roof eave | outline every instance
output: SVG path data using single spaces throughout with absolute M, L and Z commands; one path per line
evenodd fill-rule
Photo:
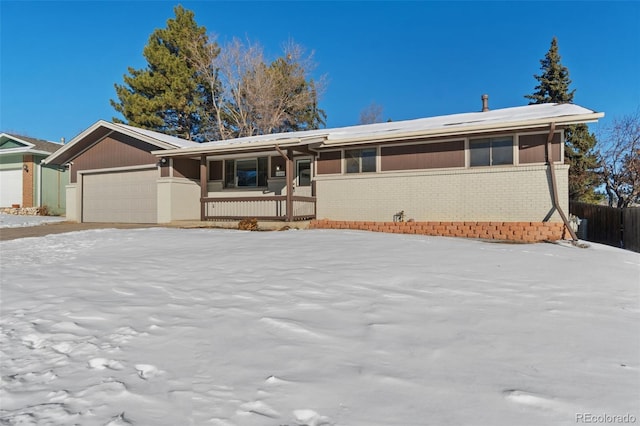
M 288 140 L 272 141 L 256 143 L 234 144 L 229 144 L 212 147 L 201 147 L 181 148 L 166 150 L 157 150 L 150 152 L 154 155 L 164 157 L 189 156 L 199 155 L 222 154 L 227 154 L 233 152 L 240 152 L 260 150 L 271 150 L 275 149 L 275 146 L 284 147 L 293 147 L 308 144 L 306 143 L 301 143 L 300 139 L 296 138 L 295 140 Z
M 130 129 L 120 126 L 115 123 L 111 123 L 103 120 L 99 120 L 74 138 L 57 151 L 45 159 L 43 160 L 43 164 L 50 164 L 62 157 L 73 146 L 85 138 L 100 127 L 104 127 L 112 131 L 103 137 L 106 137 L 113 132 L 118 132 L 134 138 L 151 144 L 164 149 L 175 149 L 176 146 L 163 141 L 158 140 L 146 135 L 132 131 Z
M 515 122 L 489 123 L 491 124 L 464 126 L 455 126 L 425 130 L 419 130 L 407 132 L 392 132 L 387 134 L 373 135 L 366 135 L 336 139 L 329 139 L 324 142 L 321 147 L 348 145 L 382 142 L 393 140 L 397 140 L 412 139 L 420 137 L 428 137 L 449 136 L 468 133 L 482 133 L 500 131 L 510 131 L 524 128 L 547 127 L 552 121 L 557 125 L 567 125 L 597 122 L 598 119 L 604 117 L 604 113 L 591 113 L 587 114 L 566 116 L 550 117 L 533 120 L 523 120 Z

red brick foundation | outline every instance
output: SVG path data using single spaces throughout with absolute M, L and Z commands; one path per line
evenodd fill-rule
M 413 234 L 498 240 L 525 242 L 552 241 L 568 238 L 568 234 L 563 223 L 537 222 L 383 222 L 361 221 L 336 221 L 324 219 L 320 220 L 311 220 L 309 229 L 345 229 L 407 234 Z

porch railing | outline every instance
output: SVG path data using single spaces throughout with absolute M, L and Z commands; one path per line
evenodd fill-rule
M 287 221 L 286 202 L 286 196 L 259 196 L 257 197 L 213 197 L 201 198 L 201 201 L 204 205 L 204 219 L 208 221 L 211 220 L 240 220 L 246 218 L 255 218 L 261 220 Z M 293 206 L 293 220 L 297 221 L 314 219 L 316 215 L 316 197 L 292 196 Z

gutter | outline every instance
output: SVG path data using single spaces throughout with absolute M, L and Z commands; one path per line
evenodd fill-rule
M 509 123 L 499 122 L 489 124 L 475 125 L 454 124 L 429 130 L 419 130 L 400 132 L 391 132 L 379 135 L 373 134 L 332 139 L 328 138 L 321 147 L 338 146 L 355 144 L 384 142 L 390 140 L 399 140 L 416 138 L 421 137 L 433 137 L 454 135 L 458 135 L 462 133 L 481 133 L 485 132 L 518 130 L 524 128 L 547 127 L 549 123 L 549 117 L 535 120 L 523 120 Z M 604 117 L 604 113 L 593 113 L 588 114 L 565 116 L 559 116 L 557 120 L 557 124 L 566 125 L 597 122 L 599 118 Z
M 262 149 L 272 149 L 277 151 L 277 147 L 290 148 L 295 148 L 297 146 L 305 146 L 319 142 L 321 143 L 325 142 L 325 137 L 312 136 L 314 137 L 301 138 L 299 137 L 292 138 L 274 139 L 266 141 L 256 142 L 250 142 L 231 144 L 222 144 L 217 146 L 181 148 L 165 150 L 157 150 L 151 151 L 151 154 L 162 157 L 167 157 L 193 155 L 203 155 L 201 154 L 212 155 L 217 154 L 219 155 L 254 151 Z

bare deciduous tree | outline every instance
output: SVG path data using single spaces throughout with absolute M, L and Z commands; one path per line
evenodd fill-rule
M 359 124 L 368 124 L 379 123 L 383 121 L 383 107 L 374 101 L 366 107 L 360 112 Z
M 206 79 L 213 94 L 210 100 L 210 111 L 213 139 L 224 139 L 270 133 L 317 128 L 324 123 L 325 113 L 317 107 L 319 94 L 324 81 L 316 82 L 308 76 L 314 68 L 312 55 L 306 56 L 302 47 L 290 41 L 284 48 L 284 55 L 267 65 L 262 48 L 259 44 L 250 42 L 245 43 L 235 38 L 220 49 L 213 40 L 204 50 L 200 49 L 188 58 Z
M 600 173 L 604 182 L 609 205 L 624 208 L 634 204 L 640 203 L 640 107 L 635 113 L 615 120 L 608 130 L 604 139 L 606 143 L 604 147 L 599 153 L 600 164 L 601 168 Z

